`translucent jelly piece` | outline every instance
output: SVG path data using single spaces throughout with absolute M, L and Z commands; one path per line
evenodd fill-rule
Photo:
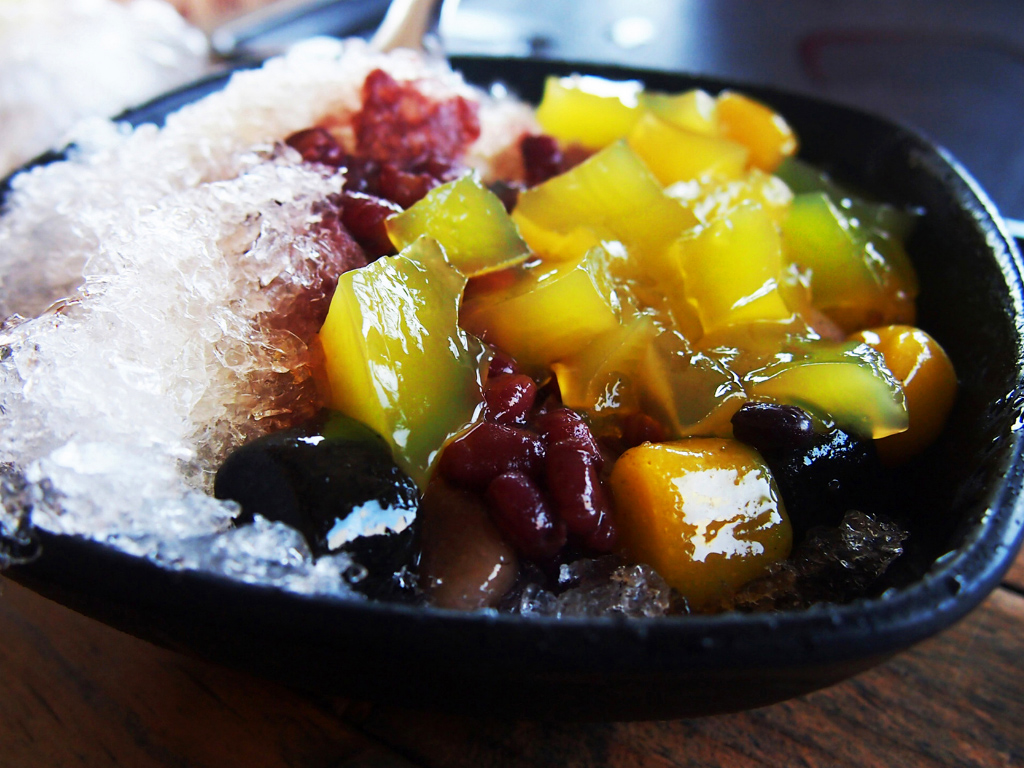
M 555 250 L 565 237 L 579 227 L 587 227 L 601 239 L 623 242 L 644 271 L 654 274 L 673 267 L 665 263 L 668 246 L 686 229 L 696 223 L 694 216 L 677 201 L 666 195 L 658 181 L 625 142 L 616 142 L 569 171 L 522 193 L 513 216 L 525 240 L 542 257 L 550 250 Z
M 787 258 L 809 272 L 813 305 L 826 313 L 848 332 L 868 327 L 893 323 L 912 323 L 914 316 L 913 299 L 917 292 L 916 280 L 905 253 L 898 241 L 883 235 L 872 238 L 871 233 L 834 203 L 826 192 L 813 192 L 796 195 L 789 216 L 783 224 L 782 235 Z
M 767 106 L 742 94 L 726 90 L 717 97 L 717 116 L 722 135 L 749 148 L 751 164 L 767 172 L 773 172 L 784 159 L 795 154 L 798 146 L 797 138 L 783 117 Z
M 681 129 L 660 119 L 652 114 L 645 114 L 634 126 L 627 139 L 630 148 L 640 156 L 663 185 L 709 177 L 719 179 L 738 179 L 745 170 L 750 152 L 744 145 L 724 138 L 704 135 Z
M 566 78 L 550 77 L 545 81 L 544 93 L 536 114 L 537 119 L 544 131 L 562 141 L 578 143 L 589 149 L 599 149 L 626 135 L 639 115 L 638 98 L 644 86 L 637 81 L 618 82 L 590 76 L 574 75 Z
M 769 215 L 762 207 L 745 206 L 736 210 L 726 219 L 717 220 L 691 237 L 681 238 L 677 244 L 680 261 L 686 280 L 686 289 L 691 302 L 695 305 L 705 332 L 710 333 L 726 326 L 765 320 L 784 321 L 790 319 L 791 313 L 779 293 L 779 277 L 782 267 L 782 250 L 777 228 Z
M 781 164 L 775 173 L 795 194 L 823 192 L 839 207 L 857 219 L 863 225 L 901 240 L 909 237 L 918 219 L 918 214 L 885 203 L 869 202 L 859 199 L 853 192 L 835 181 L 825 172 L 795 157 L 789 157 Z
M 656 337 L 646 358 L 643 379 L 643 396 L 644 410 L 660 422 L 672 437 L 697 436 L 731 436 L 731 417 L 748 398 L 739 379 L 729 368 L 710 356 L 692 350 L 686 339 L 676 331 L 663 331 Z
M 696 608 L 717 602 L 749 581 L 765 573 L 769 566 L 788 556 L 792 541 L 791 529 L 770 470 L 754 449 L 736 441 L 701 438 L 693 438 L 670 443 L 647 443 L 624 452 L 611 471 L 610 484 L 616 503 L 616 518 L 626 550 L 638 561 L 649 564 Z
M 864 303 L 879 287 L 874 275 L 862 256 L 861 248 L 847 218 L 825 193 L 806 193 L 796 196 L 783 230 L 788 256 L 798 264 L 811 270 L 814 301 L 817 306 L 824 309 Z
M 880 438 L 906 430 L 908 425 L 906 400 L 900 384 L 887 369 L 880 353 L 865 344 L 849 343 L 841 344 L 821 342 L 805 344 L 794 353 L 781 353 L 768 365 L 750 372 L 744 378 L 744 385 L 752 398 L 764 398 L 801 407 L 822 417 L 831 418 L 841 428 L 864 437 Z
M 718 134 L 717 105 L 716 98 L 699 88 L 681 93 L 673 94 L 646 91 L 641 94 L 639 100 L 641 107 L 658 118 L 678 128 L 706 136 L 714 136 Z
M 724 182 L 715 179 L 671 185 L 665 192 L 678 199 L 690 210 L 701 223 L 706 224 L 729 215 L 741 206 L 753 204 L 763 208 L 777 225 L 781 225 L 787 215 L 793 199 L 793 193 L 782 179 L 754 168 L 750 170 L 739 179 Z
M 519 235 L 501 200 L 484 186 L 474 175 L 467 175 L 455 181 L 436 187 L 408 210 L 390 217 L 385 225 L 395 247 L 400 250 L 410 245 L 420 236 L 431 236 L 443 245 L 449 263 L 469 278 L 526 261 L 530 253 L 529 248 Z
M 541 264 L 533 268 L 512 271 L 512 284 L 488 292 L 476 293 L 466 303 L 462 317 L 463 327 L 515 358 L 521 365 L 545 366 L 576 351 L 598 336 L 620 325 L 616 311 L 617 299 L 601 249 L 594 249 L 577 262 L 560 263 L 552 267 Z
M 370 426 L 390 443 L 397 462 L 421 487 L 438 450 L 451 435 L 472 420 L 482 401 L 479 372 L 482 349 L 458 327 L 459 306 L 466 278 L 448 263 L 438 242 L 423 237 L 396 256 L 382 258 L 366 267 L 346 273 L 340 280 L 320 336 L 325 355 L 332 407 Z
M 651 342 L 658 331 L 651 316 L 640 316 L 631 322 L 597 338 L 580 351 L 552 365 L 564 404 L 570 408 L 601 413 L 610 412 L 632 413 L 639 410 L 641 393 L 641 377 Z

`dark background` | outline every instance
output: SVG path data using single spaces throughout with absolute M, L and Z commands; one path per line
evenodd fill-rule
M 448 0 L 440 28 L 446 52 L 537 56 L 567 60 L 604 62 L 716 75 L 818 95 L 889 116 L 919 131 L 949 150 L 977 179 L 1006 216 L 1024 220 L 1024 3 L 1016 0 L 736 0 L 591 0 L 583 3 L 566 0 Z

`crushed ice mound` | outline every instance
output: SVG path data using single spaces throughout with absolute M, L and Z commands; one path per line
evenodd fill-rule
M 813 528 L 794 550 L 790 559 L 776 564 L 763 576 L 747 584 L 721 607 L 725 610 L 763 611 L 804 609 L 818 603 L 847 603 L 865 595 L 901 554 L 908 533 L 896 523 L 883 517 L 856 510 L 847 511 L 838 526 Z
M 584 559 L 560 566 L 557 592 L 547 590 L 536 584 L 526 585 L 512 610 L 524 616 L 583 617 L 614 615 L 641 618 L 647 618 L 667 615 L 674 607 L 676 601 L 669 585 L 650 566 L 624 564 L 616 555 L 593 559 Z
M 297 543 L 285 546 L 276 527 L 232 528 L 236 508 L 209 496 L 214 472 L 230 449 L 319 407 L 303 333 L 275 319 L 275 310 L 324 300 L 326 275 L 342 244 L 322 233 L 318 202 L 340 191 L 344 178 L 332 169 L 306 164 L 281 142 L 288 134 L 328 120 L 340 131 L 360 106 L 360 88 L 368 72 L 381 67 L 397 77 L 425 79 L 440 92 L 474 93 L 445 65 L 405 52 L 384 56 L 360 44 L 316 41 L 256 70 L 237 73 L 224 90 L 171 115 L 162 130 L 148 124 L 134 129 L 100 120 L 78 126 L 70 158 L 15 177 L 0 220 L 0 339 L 0 464 L 12 480 L 0 483 L 0 525 L 18 530 L 30 509 L 33 524 L 50 531 L 94 538 L 175 567 L 213 570 L 305 591 L 349 594 L 330 558 L 317 562 Z M 485 121 L 478 157 L 498 151 L 497 120 Z

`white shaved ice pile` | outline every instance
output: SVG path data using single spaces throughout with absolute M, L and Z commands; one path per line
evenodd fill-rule
M 69 159 L 16 176 L 0 217 L 0 317 L 8 317 L 0 330 L 0 457 L 0 530 L 10 530 L 30 508 L 32 524 L 49 531 L 93 538 L 174 567 L 212 570 L 305 592 L 353 594 L 342 577 L 345 555 L 313 561 L 300 535 L 283 525 L 266 523 L 232 529 L 237 506 L 209 496 L 213 475 L 227 453 L 247 439 L 268 431 L 311 385 L 306 344 L 271 321 L 275 310 L 320 289 L 321 269 L 332 245 L 316 232 L 318 202 L 341 189 L 343 174 L 307 163 L 281 141 L 291 133 L 327 121 L 339 131 L 359 108 L 361 86 L 368 72 L 381 67 L 398 80 L 425 79 L 438 94 L 458 93 L 482 101 L 482 133 L 472 155 L 483 172 L 531 123 L 529 109 L 498 103 L 471 89 L 441 61 L 427 61 L 410 51 L 376 55 L 359 41 L 318 41 L 304 45 L 256 70 L 237 73 L 226 88 L 170 116 L 163 129 L 95 121 L 78 126 Z

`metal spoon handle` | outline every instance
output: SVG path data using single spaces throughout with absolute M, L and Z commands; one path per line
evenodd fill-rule
M 331 35 L 337 37 L 368 36 L 377 30 L 380 36 L 386 29 L 389 40 L 397 33 L 401 33 L 401 40 L 385 49 L 402 45 L 419 48 L 422 35 L 436 28 L 439 8 L 426 9 L 420 6 L 435 3 L 389 2 L 385 0 L 276 0 L 270 4 L 225 23 L 210 33 L 210 46 L 219 58 L 229 61 L 257 61 L 283 53 L 300 40 L 319 35 Z
M 370 45 L 377 50 L 384 52 L 399 48 L 424 49 L 424 37 L 430 32 L 436 30 L 440 16 L 441 4 L 440 0 L 392 0 L 385 16 L 376 32 L 370 40 Z

